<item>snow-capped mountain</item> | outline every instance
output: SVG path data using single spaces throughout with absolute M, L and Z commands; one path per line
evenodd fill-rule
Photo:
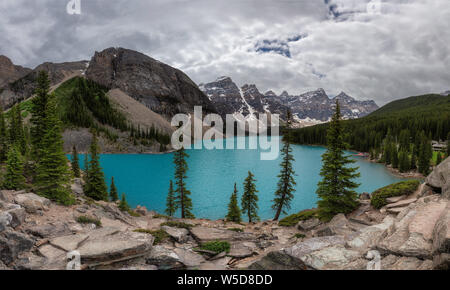
M 213 82 L 205 84 L 200 84 L 200 88 L 208 97 L 216 107 L 219 113 L 223 115 L 228 114 L 241 113 L 245 116 L 260 113 L 269 112 L 273 114 L 279 114 L 283 120 L 288 108 L 292 111 L 294 120 L 298 126 L 308 126 L 326 122 L 330 119 L 334 111 L 336 100 L 340 102 L 342 115 L 344 119 L 353 119 L 365 116 L 378 109 L 378 107 L 374 101 L 358 101 L 343 92 L 331 99 L 322 88 L 320 89 L 299 95 L 291 95 L 285 91 L 278 95 L 273 90 L 262 94 L 255 85 L 250 85 L 246 84 L 240 88 L 234 83 L 230 77 L 222 77 Z

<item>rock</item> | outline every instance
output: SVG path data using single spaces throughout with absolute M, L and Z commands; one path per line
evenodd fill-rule
M 26 216 L 26 212 L 24 208 L 17 208 L 9 210 L 8 209 L 8 213 L 12 216 L 11 225 L 11 227 L 16 228 L 21 225 L 24 221 Z
M 308 266 L 304 264 L 301 260 L 295 257 L 289 255 L 282 251 L 274 251 L 269 253 L 261 259 L 255 262 L 249 266 L 248 270 L 305 270 L 309 269 Z
M 297 227 L 299 230 L 304 231 L 309 231 L 320 225 L 321 221 L 317 218 L 311 218 L 311 219 L 300 221 L 298 222 Z
M 318 230 L 314 231 L 313 235 L 319 237 L 331 236 L 336 235 L 347 236 L 351 235 L 354 231 L 348 227 L 348 221 L 344 214 L 338 214 L 328 223 L 320 227 Z
M 80 196 L 84 194 L 83 183 L 82 179 L 80 178 L 75 178 L 73 183 L 71 185 L 71 189 L 72 193 L 76 195 L 76 196 Z
M 359 198 L 361 200 L 370 200 L 371 198 L 370 194 L 366 192 L 365 192 L 361 194 L 360 193 Z
M 37 195 L 33 193 L 28 193 L 24 194 L 19 194 L 15 196 L 14 201 L 18 204 L 25 208 L 27 212 L 32 214 L 36 213 L 40 210 L 45 210 L 49 205 L 50 207 L 50 202 L 51 201 L 46 198 Z
M 392 208 L 405 207 L 412 203 L 413 203 L 417 201 L 417 198 L 413 198 L 409 199 L 401 200 L 400 201 L 386 205 L 387 210 L 388 209 Z
M 0 190 L 0 200 L 3 201 L 7 203 L 12 203 L 14 201 L 14 197 L 10 190 Z
M 440 253 L 442 254 L 438 254 L 433 257 L 433 269 L 440 270 L 449 270 L 450 268 L 450 253 Z
M 136 211 L 139 214 L 143 216 L 146 216 L 148 212 L 147 208 L 144 206 L 137 206 Z
M 186 229 L 182 228 L 178 228 L 166 226 L 161 227 L 164 231 L 178 242 L 181 243 L 183 243 L 187 241 L 189 237 L 189 231 Z
M 209 261 L 202 263 L 198 269 L 201 270 L 227 270 L 228 268 L 227 264 L 228 265 L 232 258 L 228 257 L 224 257 L 213 261 Z
M 70 227 L 65 223 L 61 222 L 58 222 L 54 223 L 50 223 L 42 225 L 33 226 L 25 229 L 26 232 L 34 236 L 41 238 L 49 238 L 59 236 L 63 236 L 72 233 L 72 231 Z
M 31 250 L 34 244 L 34 240 L 33 240 L 26 235 L 13 231 L 7 230 L 0 234 L 0 259 L 4 264 L 8 265 L 15 261 L 21 253 Z
M 151 265 L 155 265 L 161 270 L 167 270 L 179 268 L 183 267 L 179 257 L 173 250 L 165 248 L 166 247 L 157 245 L 153 247 L 150 253 L 146 259 L 146 263 Z
M 253 255 L 254 254 L 257 247 L 255 243 L 251 242 L 244 242 L 240 243 L 233 243 L 231 246 L 230 251 L 227 255 L 234 258 L 240 258 L 238 259 L 249 257 Z
M 314 251 L 320 250 L 327 247 L 338 245 L 344 245 L 345 241 L 344 237 L 340 236 L 327 236 L 323 237 L 318 237 L 307 239 L 291 247 L 283 250 L 288 254 L 294 257 L 300 258 Z
M 394 214 L 398 214 L 402 212 L 402 211 L 406 209 L 406 207 L 399 207 L 395 208 L 390 208 L 386 210 L 387 213 Z
M 43 265 L 43 269 L 54 270 L 62 270 L 66 268 L 67 260 L 67 254 L 66 252 L 51 245 L 47 244 L 42 246 L 38 249 L 40 255 L 44 257 L 45 257 L 46 261 L 45 260 L 45 265 Z
M 417 202 L 412 208 L 407 209 L 398 216 L 394 228 L 391 233 L 377 244 L 377 248 L 381 251 L 387 253 L 391 253 L 396 255 L 423 258 L 432 258 L 432 239 L 433 231 L 440 217 L 446 209 L 447 203 L 446 201 L 431 201 L 427 203 L 423 202 Z
M 310 267 L 314 269 L 320 270 L 327 269 L 342 269 L 346 267 L 349 263 L 358 259 L 362 257 L 361 253 L 357 251 L 351 250 L 346 249 L 343 245 L 338 245 L 329 247 L 316 251 L 310 253 L 302 257 L 302 261 Z
M 89 237 L 89 235 L 85 234 L 79 234 L 75 235 L 71 235 L 54 238 L 55 239 L 50 240 L 50 244 L 54 246 L 67 252 L 70 252 L 75 250 L 79 248 L 82 243 L 86 241 Z
M 438 191 L 443 193 L 442 189 L 446 186 L 444 185 L 449 185 L 450 183 L 450 158 L 446 158 L 445 160 L 440 163 L 426 179 L 425 183 L 429 186 Z
M 205 227 L 201 226 L 195 226 L 190 231 L 193 236 L 197 240 L 201 243 L 212 241 L 220 240 L 225 241 L 243 241 L 254 240 L 257 238 L 252 234 L 248 233 L 236 232 L 222 229 Z
M 414 257 L 396 257 L 396 261 L 388 266 L 386 267 L 382 267 L 382 270 L 418 270 L 424 262 L 424 261 L 418 259 Z
M 10 227 L 11 222 L 13 218 L 11 214 L 7 212 L 0 212 L 0 232 L 4 231 L 6 230 L 9 225 Z
M 432 238 L 433 242 L 432 249 L 433 253 L 450 253 L 450 203 L 448 203 L 445 211 L 444 210 L 436 223 L 432 233 Z
M 179 261 L 187 267 L 190 268 L 198 267 L 201 264 L 206 261 L 202 256 L 190 250 L 183 249 L 179 248 L 175 248 L 174 251 L 177 255 L 179 257 Z
M 364 250 L 372 247 L 376 245 L 379 241 L 381 239 L 387 234 L 389 230 L 391 230 L 394 224 L 394 218 L 388 215 L 383 221 L 383 223 L 371 226 L 365 228 L 360 230 L 360 234 L 356 237 L 347 243 L 347 246 L 351 248 L 355 248 Z
M 386 202 L 389 204 L 394 203 L 396 203 L 406 198 L 406 195 L 401 195 L 403 196 L 399 196 L 386 198 Z

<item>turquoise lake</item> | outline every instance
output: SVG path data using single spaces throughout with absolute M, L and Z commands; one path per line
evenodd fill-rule
M 261 219 L 273 219 L 274 212 L 271 208 L 271 203 L 276 187 L 281 157 L 273 161 L 260 161 L 260 150 L 187 150 L 189 166 L 187 184 L 193 203 L 193 211 L 197 218 L 222 219 L 226 215 L 228 202 L 236 181 L 239 192 L 239 198 L 242 194 L 243 184 L 249 170 L 253 172 L 255 176 L 259 199 L 259 215 Z M 174 172 L 173 159 L 173 154 L 154 155 L 134 154 L 102 154 L 101 160 L 108 186 L 113 175 L 119 193 L 125 193 L 130 206 L 144 205 L 149 209 L 160 213 L 164 212 L 169 182 L 173 177 Z M 295 213 L 302 210 L 316 207 L 317 197 L 315 193 L 320 178 L 319 173 L 322 165 L 321 156 L 325 151 L 323 147 L 293 145 L 293 153 L 295 157 L 294 168 L 296 172 L 296 192 L 289 213 Z M 357 191 L 370 193 L 379 188 L 403 180 L 388 172 L 383 165 L 371 163 L 360 157 L 351 157 L 356 160 L 361 176 L 358 181 L 361 185 Z M 80 167 L 85 157 L 80 155 Z

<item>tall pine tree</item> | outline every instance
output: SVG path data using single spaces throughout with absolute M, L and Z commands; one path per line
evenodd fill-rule
M 425 135 L 423 131 L 421 134 L 421 143 L 419 153 L 418 168 L 419 172 L 426 176 L 430 173 L 430 165 L 433 152 L 432 153 L 432 148 L 431 143 Z
M 259 208 L 257 203 L 258 201 L 258 197 L 257 195 L 258 191 L 256 188 L 254 176 L 249 170 L 248 176 L 245 180 L 244 185 L 244 192 L 241 201 L 241 205 L 243 214 L 247 215 L 249 223 L 259 220 L 257 212 Z
M 126 198 L 125 194 L 122 194 L 122 197 L 118 207 L 121 211 L 125 211 L 126 212 L 130 211 L 131 208 L 130 207 L 127 201 L 126 202 Z
M 31 133 L 32 151 L 33 155 L 36 159 L 40 159 L 39 152 L 41 146 L 41 142 L 47 131 L 46 125 L 47 115 L 46 117 L 47 110 L 47 106 L 50 96 L 50 81 L 48 77 L 48 73 L 45 71 L 40 71 L 38 75 L 37 82 L 37 87 L 35 91 L 36 96 L 32 99 L 31 114 L 31 118 L 30 120 L 32 125 L 31 129 Z
M 320 174 L 323 179 L 318 184 L 317 193 L 320 199 L 318 202 L 318 212 L 320 217 L 325 220 L 329 220 L 337 214 L 342 213 L 349 213 L 355 209 L 358 205 L 358 194 L 353 190 L 359 186 L 354 180 L 361 175 L 357 172 L 358 168 L 352 168 L 348 166 L 356 162 L 345 155 L 346 146 L 343 140 L 344 133 L 341 122 L 340 102 L 336 101 L 336 111 L 332 118 L 327 134 L 327 151 L 322 155 L 323 165 Z
M 3 182 L 3 188 L 11 190 L 16 190 L 23 189 L 25 180 L 23 173 L 24 170 L 22 157 L 19 151 L 15 146 L 11 146 L 8 153 L 6 172 Z
M 190 156 L 186 153 L 184 147 L 174 153 L 175 174 L 175 178 L 177 187 L 176 191 L 176 199 L 178 206 L 181 210 L 181 218 L 196 218 L 192 212 L 192 201 L 190 197 L 190 191 L 186 187 L 185 179 L 187 178 L 187 174 L 188 166 L 185 158 Z
M 75 178 L 80 178 L 81 174 L 80 172 L 79 161 L 78 153 L 75 145 L 74 144 L 72 152 L 71 165 L 73 173 Z
M 108 194 L 103 171 L 100 165 L 99 156 L 99 148 L 97 142 L 97 137 L 95 132 L 94 132 L 89 152 L 91 159 L 88 166 L 86 182 L 84 190 L 86 196 L 93 198 L 95 200 L 101 200 L 108 201 Z
M 277 221 L 279 218 L 281 213 L 286 214 L 286 210 L 290 208 L 290 203 L 294 196 L 295 188 L 296 183 L 294 178 L 295 172 L 293 169 L 292 164 L 295 160 L 293 155 L 291 146 L 290 141 L 291 117 L 291 113 L 288 109 L 287 116 L 287 135 L 284 139 L 284 144 L 281 153 L 282 157 L 282 161 L 280 165 L 281 171 L 278 176 L 279 180 L 277 185 L 277 189 L 275 193 L 275 199 L 271 202 L 273 202 L 272 209 L 276 211 L 274 221 Z
M 226 220 L 232 222 L 239 223 L 242 221 L 241 218 L 241 211 L 238 205 L 238 203 L 237 192 L 238 194 L 236 182 L 234 185 L 234 191 L 231 196 L 230 201 L 228 205 L 228 212 L 226 218 Z
M 56 99 L 52 96 L 48 100 L 45 112 L 44 129 L 44 134 L 40 142 L 41 147 L 39 148 L 38 155 L 40 157 L 37 163 L 36 169 L 35 186 L 37 193 L 57 202 L 66 205 L 74 204 L 74 199 L 70 190 L 70 182 L 71 174 L 68 164 L 68 160 L 63 150 L 63 142 L 60 123 L 56 109 Z
M 109 195 L 110 199 L 112 202 L 116 202 L 119 198 L 117 189 L 115 185 L 114 178 L 113 176 L 111 179 L 110 191 Z
M 166 207 L 165 212 L 168 216 L 172 217 L 174 216 L 176 211 L 178 208 L 175 197 L 175 193 L 173 187 L 173 182 L 171 179 L 170 182 L 168 194 L 166 200 Z

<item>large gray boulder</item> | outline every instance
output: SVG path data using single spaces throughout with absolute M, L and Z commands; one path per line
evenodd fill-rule
M 309 231 L 315 228 L 321 224 L 320 220 L 317 218 L 310 218 L 312 219 L 303 220 L 298 222 L 297 227 L 299 230 L 304 231 Z
M 230 230 L 215 228 L 205 227 L 201 226 L 197 226 L 190 229 L 190 231 L 194 238 L 201 243 L 205 243 L 206 242 L 219 240 L 224 241 L 249 241 L 256 240 L 256 238 L 253 234 L 240 232 L 235 232 Z
M 189 237 L 189 231 L 186 229 L 182 228 L 178 228 L 166 226 L 162 226 L 162 230 L 163 230 L 170 236 L 180 243 L 183 243 L 187 241 Z
M 25 208 L 26 212 L 32 214 L 33 214 L 46 209 L 50 206 L 51 203 L 49 199 L 39 196 L 33 193 L 26 193 L 24 194 L 19 194 L 15 196 L 14 201 L 18 204 Z
M 437 166 L 433 171 L 426 179 L 426 184 L 436 190 L 441 192 L 444 197 L 450 198 L 450 157 L 448 157 Z
M 11 222 L 13 218 L 11 214 L 7 212 L 0 212 L 0 232 L 4 231 L 6 230 L 9 225 L 10 227 Z
M 172 269 L 183 268 L 184 266 L 180 258 L 177 253 L 173 250 L 160 245 L 158 245 L 153 247 L 149 254 L 146 258 L 146 263 L 150 265 L 154 265 L 158 267 L 158 269 L 163 270 L 168 270 Z
M 14 262 L 21 253 L 31 250 L 34 244 L 34 240 L 27 235 L 10 230 L 7 230 L 0 234 L 0 259 L 4 264 L 8 265 Z
M 361 229 L 359 235 L 353 239 L 347 242 L 347 247 L 358 249 L 364 251 L 374 246 L 391 231 L 394 225 L 394 218 L 388 215 L 381 224 L 372 225 L 365 228 Z

